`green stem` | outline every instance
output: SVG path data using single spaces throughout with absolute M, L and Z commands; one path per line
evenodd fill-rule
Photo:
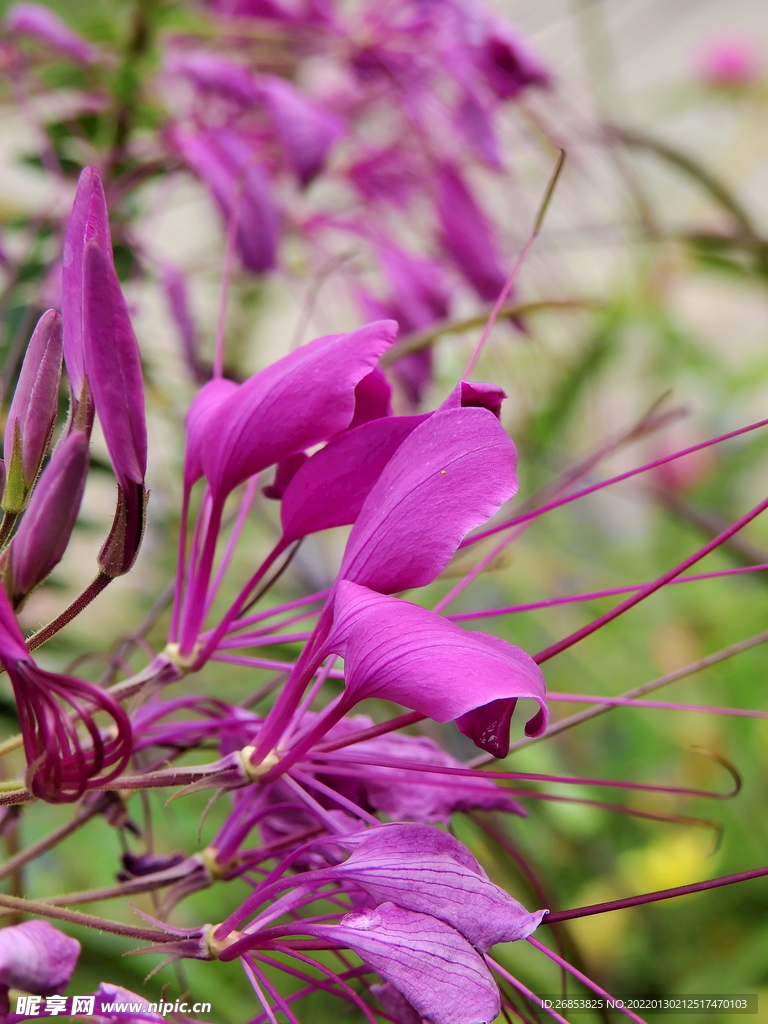
M 16 912 L 50 918 L 131 938 L 151 942 L 166 942 L 178 936 L 155 929 L 137 928 L 74 911 L 60 909 L 44 902 L 31 900 L 0 894 L 0 905 Z

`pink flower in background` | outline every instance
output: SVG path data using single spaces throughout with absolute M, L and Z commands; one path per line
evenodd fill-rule
M 703 47 L 698 59 L 698 76 L 705 84 L 716 87 L 746 87 L 756 82 L 761 72 L 759 56 L 751 40 L 735 37 L 723 37 L 711 41 Z

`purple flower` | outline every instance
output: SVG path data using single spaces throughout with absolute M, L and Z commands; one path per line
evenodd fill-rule
M 77 64 L 93 64 L 98 58 L 98 52 L 89 42 L 69 28 L 52 10 L 44 5 L 30 2 L 19 2 L 11 5 L 6 12 L 4 23 L 7 31 L 15 34 L 30 36 L 65 55 Z
M 116 701 L 96 685 L 76 678 L 43 670 L 32 660 L 4 589 L 0 588 L 0 659 L 10 678 L 15 696 L 28 766 L 27 785 L 34 795 L 49 802 L 66 802 L 78 799 L 103 770 L 112 768 L 107 774 L 98 778 L 99 785 L 116 778 L 125 767 L 131 755 L 131 728 L 126 714 Z M 114 732 L 103 732 L 94 724 L 93 715 L 100 711 L 106 712 L 114 722 Z M 84 727 L 90 742 L 86 743 L 77 731 L 78 722 Z M 69 703 L 75 718 L 70 717 L 65 708 Z
M 60 443 L 39 479 L 25 514 L 10 546 L 3 582 L 14 608 L 18 608 L 30 592 L 45 579 L 62 558 L 71 537 L 84 492 L 89 466 L 87 435 L 79 431 L 74 431 Z
M 279 220 L 268 179 L 253 150 L 244 136 L 230 128 L 190 132 L 175 127 L 168 131 L 168 139 L 195 174 L 203 180 L 210 190 L 227 223 L 237 210 L 238 225 L 236 235 L 238 249 L 244 266 L 256 273 L 262 273 L 276 267 Z
M 61 316 L 54 310 L 49 310 L 40 318 L 30 341 L 8 415 L 4 444 L 4 456 L 7 476 L 2 502 L 4 510 L 19 513 L 25 507 L 41 465 L 50 445 L 56 419 L 62 359 L 62 335 Z
M 0 1014 L 8 1012 L 8 990 L 12 988 L 35 995 L 46 996 L 61 992 L 68 984 L 77 962 L 81 947 L 77 940 L 66 935 L 45 921 L 34 920 L 0 929 Z
M 546 727 L 545 680 L 539 668 L 526 652 L 486 633 L 468 632 L 421 607 L 399 599 L 388 597 L 344 580 L 337 587 L 333 626 L 321 654 L 338 653 L 345 660 L 345 694 L 336 710 L 346 710 L 359 701 L 373 697 L 394 701 L 439 722 L 456 720 L 458 728 L 478 745 L 500 758 L 506 755 L 509 744 L 509 721 L 517 699 L 526 697 L 539 703 L 539 710 L 526 725 L 526 735 L 540 735 Z
M 259 90 L 255 77 L 241 65 L 221 55 L 203 52 L 191 53 L 176 52 L 169 55 L 165 61 L 165 69 L 168 73 L 185 75 L 201 90 L 222 95 L 245 105 L 254 104 L 259 98 Z

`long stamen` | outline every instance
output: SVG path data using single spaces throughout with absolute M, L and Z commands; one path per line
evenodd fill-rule
M 661 890 L 637 896 L 559 912 L 548 913 L 543 919 L 543 923 L 574 919 L 664 900 L 761 877 L 768 875 L 768 866 L 717 878 L 708 881 Z
M 546 513 L 610 486 L 651 470 L 667 463 L 703 449 L 768 425 L 768 418 L 679 451 L 613 477 L 551 502 L 466 538 L 459 547 L 464 547 L 522 523 L 535 519 Z
M 533 660 L 541 664 L 583 639 L 644 600 L 722 544 L 768 508 L 768 499 L 765 499 L 707 544 L 654 581 L 644 587 L 640 591 L 597 619 L 535 655 Z

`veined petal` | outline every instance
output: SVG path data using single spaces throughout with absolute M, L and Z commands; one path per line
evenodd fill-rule
M 406 601 L 387 597 L 343 579 L 338 585 L 332 630 L 322 650 L 339 654 L 345 659 L 346 703 L 350 704 L 372 697 L 394 701 L 440 722 L 453 720 L 498 701 L 497 714 L 507 723 L 506 711 L 511 702 L 524 697 L 538 702 L 539 710 L 527 723 L 526 734 L 539 736 L 546 726 L 545 680 L 539 668 L 526 652 L 495 637 L 479 632 L 467 632 L 432 612 Z M 494 733 L 491 752 L 502 757 L 503 739 Z
M 353 850 L 347 861 L 331 870 L 334 875 L 356 882 L 379 902 L 392 902 L 403 908 L 436 917 L 455 928 L 476 948 L 484 952 L 496 943 L 514 941 L 528 937 L 538 926 L 546 910 L 531 913 L 501 888 L 490 881 L 467 849 L 452 836 L 433 827 L 419 824 L 395 823 L 378 826 L 338 839 L 338 845 Z
M 310 933 L 344 943 L 395 987 L 419 1013 L 433 1024 L 490 1024 L 500 1012 L 500 1001 L 497 987 L 483 959 L 457 931 L 434 917 L 404 909 L 391 903 L 385 903 L 374 909 L 349 914 L 336 925 L 312 924 Z
M 383 593 L 391 593 L 431 583 L 452 558 L 465 534 L 491 517 L 518 489 L 515 447 L 495 416 L 483 408 L 458 408 L 435 413 L 418 426 L 398 448 L 367 497 L 350 535 L 339 576 Z

